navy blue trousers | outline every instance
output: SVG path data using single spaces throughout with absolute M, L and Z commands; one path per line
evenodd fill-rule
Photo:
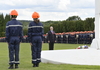
M 8 49 L 9 47 L 9 64 L 19 64 L 19 47 L 20 41 L 19 37 L 11 37 L 10 39 Z
M 32 37 L 32 44 L 31 48 L 32 54 L 32 64 L 36 64 L 41 62 L 41 52 L 42 44 L 42 40 L 41 36 L 36 36 Z

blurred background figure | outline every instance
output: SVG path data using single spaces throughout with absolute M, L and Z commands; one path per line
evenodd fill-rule
M 54 32 L 52 25 L 50 28 L 50 31 L 48 31 L 48 36 L 47 37 L 49 45 L 49 50 L 53 50 L 54 48 L 54 44 L 56 41 L 56 37 L 55 30 Z

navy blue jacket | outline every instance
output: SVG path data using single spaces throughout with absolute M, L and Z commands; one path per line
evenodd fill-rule
M 35 36 L 41 36 L 43 42 L 43 36 L 44 32 L 43 28 L 43 24 L 39 22 L 40 23 L 35 23 L 33 20 L 29 25 L 28 32 L 28 36 L 29 42 L 32 42 L 32 37 Z
M 20 39 L 20 42 L 22 40 L 23 36 L 22 28 L 22 24 L 18 21 L 16 19 L 12 19 L 12 20 L 7 22 L 6 27 L 6 41 L 9 42 L 10 41 L 10 37 L 14 37 L 13 36 L 17 37 L 17 35 Z

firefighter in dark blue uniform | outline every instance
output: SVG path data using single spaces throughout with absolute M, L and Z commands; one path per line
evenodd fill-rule
M 66 40 L 67 42 L 67 38 L 65 32 L 63 32 L 63 43 L 67 43 Z
M 33 21 L 29 24 L 28 33 L 28 38 L 31 45 L 32 57 L 32 61 L 33 67 L 38 67 L 40 62 L 41 62 L 41 51 L 43 39 L 43 35 L 44 31 L 43 30 L 43 26 L 41 22 L 40 24 L 38 17 L 39 19 L 39 14 L 36 12 L 35 11 L 32 15 L 32 17 L 34 21 Z
M 19 60 L 19 46 L 23 36 L 22 31 L 22 24 L 18 21 L 16 19 L 18 15 L 18 14 L 16 10 L 12 10 L 10 14 L 12 19 L 12 20 L 7 22 L 6 27 L 6 40 L 8 44 L 9 52 L 9 62 L 10 66 L 9 69 L 13 69 L 14 68 L 13 66 L 15 63 L 15 68 L 18 68 Z
M 58 43 L 61 43 L 61 34 L 59 32 L 57 39 Z

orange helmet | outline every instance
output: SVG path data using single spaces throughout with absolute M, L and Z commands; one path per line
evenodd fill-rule
M 10 14 L 10 15 L 14 15 L 18 16 L 18 12 L 16 10 L 12 10 Z
M 38 13 L 36 12 L 35 11 L 32 15 L 32 18 L 39 18 L 40 17 Z

